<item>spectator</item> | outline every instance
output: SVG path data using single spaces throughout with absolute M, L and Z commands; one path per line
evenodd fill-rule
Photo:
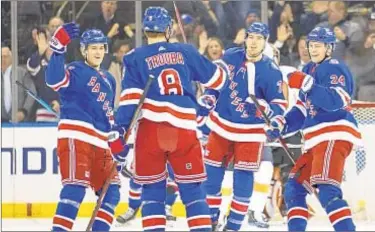
M 297 59 L 295 59 L 293 66 L 299 70 L 301 71 L 304 66 L 305 65 L 310 61 L 310 57 L 308 51 L 306 41 L 306 36 L 301 36 L 297 44 L 298 45 L 297 48 L 298 55 Z
M 50 35 L 53 35 L 56 30 L 58 27 L 63 25 L 64 23 L 63 19 L 57 16 L 55 16 L 51 18 L 48 23 L 48 30 Z
M 2 46 L 1 51 L 1 70 L 2 74 L 1 85 L 1 118 L 2 122 L 10 122 L 12 118 L 12 98 L 14 95 L 14 87 L 12 84 L 12 54 L 10 48 L 6 46 Z M 17 113 L 16 122 L 20 122 L 27 121 L 31 115 L 29 115 L 34 103 L 34 99 L 27 94 L 22 88 L 18 88 L 17 98 L 18 100 L 18 109 Z M 21 67 L 16 67 L 17 73 L 18 81 L 28 87 L 31 91 L 35 92 L 35 86 L 26 70 Z
M 318 26 L 327 27 L 331 28 L 334 32 L 338 41 L 333 52 L 332 57 L 335 58 L 345 60 L 352 69 L 351 63 L 354 59 L 358 58 L 358 52 L 363 45 L 364 34 L 359 24 L 353 22 L 347 19 L 347 8 L 345 3 L 340 1 L 333 1 L 329 2 L 328 9 L 328 21 L 318 24 Z
M 292 60 L 291 55 L 294 49 L 296 43 L 296 39 L 295 34 L 298 33 L 298 27 L 296 26 L 295 17 L 293 13 L 292 8 L 290 4 L 283 1 L 279 1 L 275 3 L 274 10 L 273 14 L 270 21 L 270 37 L 269 39 L 270 43 L 274 43 L 275 47 L 280 50 L 280 65 L 292 65 Z
M 112 62 L 111 62 L 108 70 L 114 77 L 116 81 L 116 87 L 115 108 L 117 108 L 119 103 L 119 100 L 121 92 L 121 82 L 123 75 L 123 57 L 126 53 L 130 51 L 131 47 L 130 42 L 126 40 L 118 40 L 114 43 L 113 48 L 113 58 Z
M 238 30 L 244 27 L 244 21 L 242 17 L 237 13 L 235 9 L 234 2 L 230 1 L 211 1 L 209 2 L 211 7 L 214 11 L 216 16 L 217 16 L 219 26 L 218 27 L 217 36 L 219 36 L 224 42 L 226 45 L 229 41 L 233 41 L 234 37 Z
M 125 24 L 123 21 L 121 16 L 116 13 L 117 9 L 117 1 L 101 1 L 101 11 L 100 15 L 94 15 L 94 16 L 84 20 L 84 23 L 81 29 L 84 30 L 90 28 L 96 28 L 102 31 L 106 34 L 109 40 L 109 50 L 112 51 L 112 45 L 116 39 L 124 39 L 126 36 L 125 28 Z
M 207 45 L 204 53 L 207 58 L 212 61 L 219 59 L 220 59 L 224 52 L 224 47 L 222 42 L 219 38 L 215 37 L 212 37 L 208 39 Z
M 375 6 L 369 15 L 368 20 L 365 39 L 363 45 L 361 54 L 357 60 L 355 60 L 356 64 L 358 67 L 357 76 L 358 96 L 358 100 L 367 101 L 375 101 L 375 61 L 374 63 L 375 57 Z
M 245 20 L 244 25 L 247 27 L 245 28 L 240 28 L 237 32 L 235 38 L 230 42 L 225 44 L 225 48 L 227 49 L 233 47 L 239 47 L 243 46 L 245 40 L 246 34 L 246 30 L 253 22 L 257 22 L 260 21 L 260 17 L 258 12 L 254 10 L 250 10 Z
M 196 21 L 198 25 L 203 25 L 206 30 L 207 30 L 208 36 L 214 36 L 217 34 L 218 20 L 216 16 L 213 12 L 207 1 L 176 1 L 176 6 L 178 7 L 180 15 L 185 14 L 191 15 Z M 163 6 L 163 7 L 167 9 L 174 18 L 175 14 L 174 6 L 172 1 L 166 1 Z
M 301 35 L 307 35 L 312 29 L 316 27 L 316 25 L 327 20 L 328 16 L 327 17 L 328 5 L 329 1 L 312 1 L 308 9 L 306 9 L 306 13 L 303 13 L 300 18 L 300 31 Z
M 58 94 L 45 84 L 45 70 L 52 54 L 52 51 L 49 46 L 50 31 L 54 32 L 62 21 L 61 19 L 55 17 L 51 19 L 47 30 L 39 29 L 36 36 L 36 41 L 38 50 L 32 54 L 30 58 L 28 58 L 26 67 L 34 81 L 38 95 L 52 107 L 56 112 L 60 112 L 60 102 Z M 40 122 L 51 122 L 59 120 L 55 115 L 47 110 L 42 106 L 40 104 L 36 104 L 33 108 L 33 112 L 35 112 L 35 121 Z

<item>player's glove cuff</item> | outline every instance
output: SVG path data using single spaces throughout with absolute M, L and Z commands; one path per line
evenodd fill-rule
M 49 45 L 52 51 L 56 52 L 57 53 L 62 54 L 66 52 L 67 51 L 67 47 L 62 45 L 55 37 L 52 37 L 49 43 Z

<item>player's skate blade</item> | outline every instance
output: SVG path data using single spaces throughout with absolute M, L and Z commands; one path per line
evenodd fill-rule
M 266 219 L 264 215 L 256 215 L 254 211 L 250 210 L 248 212 L 248 223 L 250 226 L 254 226 L 260 228 L 266 229 L 269 228 L 269 224 L 267 219 Z
M 124 224 L 134 219 L 135 218 L 137 213 L 139 209 L 135 210 L 131 208 L 129 208 L 124 214 L 117 217 L 116 220 L 119 224 Z

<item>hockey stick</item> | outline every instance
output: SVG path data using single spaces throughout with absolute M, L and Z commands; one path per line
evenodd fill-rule
M 16 84 L 25 90 L 28 95 L 29 95 L 45 108 L 45 109 L 53 114 L 58 118 L 59 118 L 59 114 L 50 107 L 49 104 L 48 104 L 34 93 L 28 88 L 20 82 L 18 81 L 16 81 Z
M 187 42 L 186 36 L 184 32 L 183 25 L 179 11 L 175 2 L 174 0 L 173 2 L 174 8 L 178 24 L 180 30 L 183 38 L 184 43 L 188 43 Z M 200 96 L 201 94 L 202 96 L 203 92 L 202 88 L 199 82 L 196 82 L 197 89 L 199 93 Z
M 293 160 L 294 155 L 293 153 L 288 147 L 284 139 L 280 136 L 278 139 L 282 147 L 286 153 L 288 157 L 294 166 L 296 163 L 294 159 Z M 262 109 L 258 101 L 254 95 L 250 94 L 249 95 L 256 107 L 261 113 L 266 122 L 266 124 L 270 125 L 271 124 L 271 120 L 270 119 Z M 315 189 L 314 190 L 313 194 L 317 197 L 318 201 L 319 199 L 318 195 Z M 315 211 L 311 206 L 310 208 L 315 212 Z
M 260 111 L 263 117 L 266 122 L 267 125 L 269 125 L 271 124 L 271 120 L 270 119 L 262 109 L 258 101 L 254 95 L 250 94 L 249 95 L 251 99 L 255 105 L 257 109 L 258 110 Z M 294 155 L 293 153 L 288 147 L 284 139 L 280 136 L 278 139 L 282 147 L 293 164 L 294 166 L 295 164 L 295 160 L 293 159 Z
M 126 143 L 132 130 L 138 121 L 138 118 L 140 114 L 141 110 L 146 98 L 146 96 L 151 86 L 152 82 L 155 78 L 153 75 L 149 75 L 149 77 L 146 83 L 146 85 L 137 107 L 134 113 L 130 124 L 128 129 L 125 134 L 124 137 L 125 145 Z M 117 169 L 117 163 L 116 160 L 112 166 L 110 174 L 107 178 L 102 188 L 101 194 L 98 198 L 95 209 L 94 210 L 88 225 L 86 229 L 86 231 L 90 231 L 94 222 L 99 209 L 108 190 L 111 180 L 112 177 L 115 173 Z

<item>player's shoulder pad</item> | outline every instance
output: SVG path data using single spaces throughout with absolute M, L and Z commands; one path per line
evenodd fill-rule
M 239 55 L 243 56 L 245 53 L 245 49 L 242 47 L 234 47 L 230 48 L 226 50 L 225 49 L 224 56 L 241 56 Z
M 267 68 L 268 66 L 269 70 L 276 71 L 280 71 L 279 67 L 276 64 L 273 60 L 274 59 L 272 59 L 267 56 L 263 55 L 262 60 L 266 65 Z
M 331 59 L 324 61 L 320 66 L 322 67 L 320 67 L 323 72 L 330 72 L 330 73 L 334 72 L 343 73 L 347 72 L 348 68 L 346 64 L 343 61 L 336 59 L 331 58 Z
M 135 52 L 137 48 L 134 48 L 132 49 L 123 56 L 123 63 L 126 64 L 124 63 L 129 64 L 133 64 L 135 60 L 136 56 L 136 52 Z
M 174 43 L 173 45 L 180 48 L 184 53 L 191 54 L 200 54 L 196 48 L 191 44 L 179 43 Z
M 86 64 L 82 61 L 74 61 L 70 63 L 66 66 L 66 70 L 71 71 L 76 70 L 80 70 L 86 67 Z

